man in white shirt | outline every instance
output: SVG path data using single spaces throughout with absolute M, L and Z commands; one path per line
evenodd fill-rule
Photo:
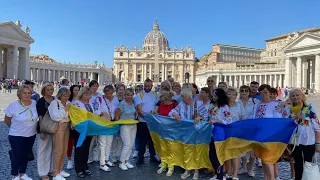
M 155 151 L 151 137 L 145 119 L 143 118 L 145 114 L 151 114 L 155 108 L 155 107 L 157 103 L 157 93 L 153 91 L 152 92 L 153 82 L 148 78 L 147 78 L 144 83 L 144 90 L 137 94 L 134 100 L 135 104 L 137 105 L 139 116 L 139 120 L 137 132 L 137 136 L 139 144 L 138 145 L 139 153 L 138 158 L 137 165 L 140 165 L 144 163 L 144 156 L 146 149 L 146 145 L 148 144 L 149 146 L 150 160 L 152 162 L 159 163 L 159 162 L 155 157 L 156 154 Z

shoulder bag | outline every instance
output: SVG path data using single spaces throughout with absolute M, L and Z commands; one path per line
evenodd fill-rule
M 52 120 L 50 116 L 49 111 L 47 111 L 45 115 L 44 115 L 42 119 L 39 120 L 40 129 L 40 133 L 49 134 L 54 134 L 56 132 L 59 122 Z M 59 103 L 57 100 L 57 104 L 59 110 L 60 108 Z

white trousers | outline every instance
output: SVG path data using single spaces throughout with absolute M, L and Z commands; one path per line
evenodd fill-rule
M 41 139 L 39 135 L 38 143 L 37 162 L 37 167 L 39 176 L 44 176 L 48 175 L 49 172 L 53 172 L 53 139 L 52 135 L 48 134 L 46 134 L 44 140 Z
M 104 165 L 107 163 L 104 161 L 109 161 L 109 157 L 112 145 L 113 137 L 113 135 L 108 136 L 106 135 L 104 136 L 98 136 L 99 147 L 100 151 L 100 165 Z
M 99 161 L 99 153 L 100 155 L 98 146 L 99 145 L 98 142 L 98 138 L 97 136 L 93 136 L 91 142 L 89 152 L 88 161 L 92 162 Z
M 123 144 L 122 140 L 120 136 L 120 133 L 115 135 L 114 136 L 112 143 L 112 149 L 111 147 L 112 156 L 112 160 L 114 161 L 119 160 L 119 159 L 121 152 Z
M 121 125 L 120 130 L 120 135 L 123 142 L 123 146 L 120 157 L 120 161 L 123 162 L 128 161 L 130 157 L 134 144 L 136 136 L 137 129 L 137 125 L 135 124 L 133 125 Z

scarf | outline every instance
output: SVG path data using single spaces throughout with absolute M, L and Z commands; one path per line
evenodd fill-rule
M 290 109 L 293 114 L 297 114 L 300 113 L 303 107 L 304 103 L 301 103 L 301 104 L 294 106 L 292 104 L 290 105 Z

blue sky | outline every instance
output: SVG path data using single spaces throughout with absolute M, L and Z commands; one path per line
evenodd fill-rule
M 213 44 L 230 44 L 261 48 L 265 47 L 264 40 L 281 34 L 307 28 L 320 27 L 319 0 L 267 0 L 263 1 L 253 0 L 197 0 L 78 0 L 56 0 L 52 1 L 36 0 L 11 0 L 0 3 L 0 22 L 21 20 L 24 25 L 29 25 L 35 42 L 31 47 L 31 54 L 45 54 L 59 61 L 88 63 L 94 61 L 103 62 L 111 68 L 113 64 L 113 48 L 122 44 L 131 48 L 135 45 L 141 48 L 144 37 L 152 28 L 156 16 L 161 29 L 167 37 L 171 48 L 175 46 L 181 48 L 189 45 L 196 50 L 196 56 L 200 57 L 211 50 Z

